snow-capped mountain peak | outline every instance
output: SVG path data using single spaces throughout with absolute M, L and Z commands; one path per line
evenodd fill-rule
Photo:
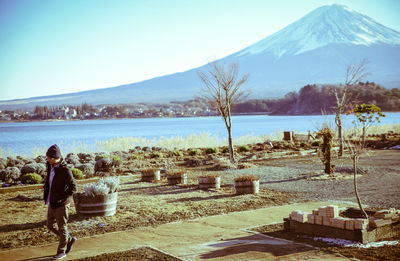
M 238 56 L 255 54 L 263 52 L 271 53 L 277 58 L 287 54 L 295 55 L 334 43 L 343 44 L 353 44 L 369 46 L 373 44 L 385 43 L 391 45 L 400 45 L 400 33 L 383 25 L 378 23 L 371 18 L 342 5 L 334 4 L 320 7 L 311 12 L 302 18 L 281 30 L 237 53 Z

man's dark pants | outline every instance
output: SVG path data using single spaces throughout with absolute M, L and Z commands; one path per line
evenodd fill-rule
M 48 208 L 47 217 L 47 222 L 46 224 L 49 230 L 56 234 L 59 238 L 59 243 L 57 251 L 57 253 L 65 253 L 67 246 L 68 241 L 69 243 L 69 236 L 67 224 L 68 220 L 68 211 L 69 213 L 70 204 L 67 204 L 63 206 L 59 207 L 55 209 L 52 209 L 49 204 Z M 54 227 L 55 223 L 57 223 L 58 229 Z

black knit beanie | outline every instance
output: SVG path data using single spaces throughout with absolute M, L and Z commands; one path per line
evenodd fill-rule
M 61 152 L 59 148 L 56 144 L 52 145 L 47 151 L 46 156 L 53 158 L 61 158 Z

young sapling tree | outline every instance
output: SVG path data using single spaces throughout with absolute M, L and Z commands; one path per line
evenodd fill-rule
M 385 117 L 385 115 L 381 112 L 381 108 L 373 104 L 360 104 L 362 105 L 357 104 L 353 110 L 354 114 L 361 125 L 362 127 L 362 142 L 361 144 L 362 148 L 365 148 L 365 141 L 367 129 L 375 123 L 380 123 L 380 117 Z M 352 123 L 356 124 L 356 121 Z

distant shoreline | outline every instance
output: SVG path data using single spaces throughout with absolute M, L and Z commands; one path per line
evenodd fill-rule
M 22 120 L 0 121 L 0 123 L 9 123 L 32 122 L 58 122 L 81 121 L 100 120 L 104 120 L 127 119 L 142 119 L 165 118 L 197 118 L 216 117 L 220 117 L 220 115 L 211 115 L 207 116 L 189 116 L 159 117 L 115 117 L 99 118 L 77 119 L 47 119 L 39 120 L 41 119 L 31 120 Z M 294 115 L 290 114 L 273 114 L 266 112 L 256 112 L 252 113 L 233 113 L 232 116 L 288 116 L 307 116 L 330 115 L 334 115 L 333 113 L 331 114 L 298 114 Z M 385 112 L 382 113 L 396 113 L 400 112 L 400 111 L 389 111 Z

